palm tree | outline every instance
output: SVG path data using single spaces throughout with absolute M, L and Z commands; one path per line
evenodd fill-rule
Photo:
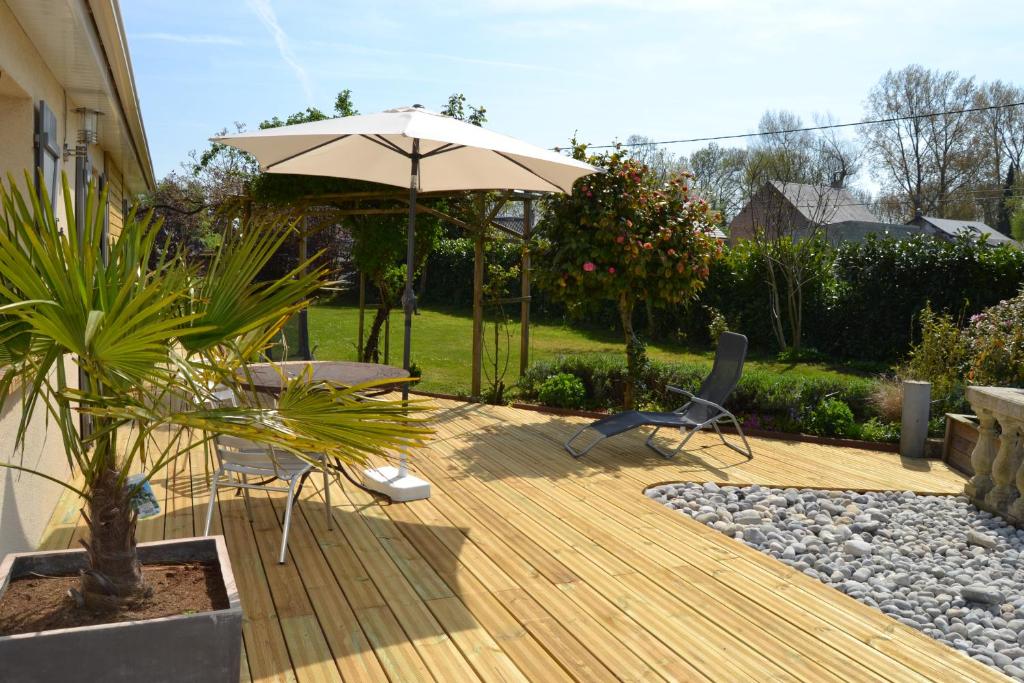
M 421 446 L 430 430 L 412 413 L 424 407 L 399 401 L 360 401 L 351 389 L 340 389 L 304 376 L 288 381 L 274 407 L 265 407 L 251 397 L 236 407 L 212 407 L 214 388 L 227 385 L 243 398 L 251 394 L 245 381 L 246 362 L 259 357 L 290 316 L 305 306 L 328 273 L 305 263 L 278 280 L 259 282 L 257 275 L 294 229 L 292 224 L 251 222 L 228 233 L 204 268 L 189 263 L 174 248 L 158 241 L 159 221 L 131 214 L 118 238 L 107 244 L 104 228 L 105 197 L 90 188 L 79 235 L 63 232 L 47 197 L 20 192 L 12 176 L 0 187 L 0 407 L 13 388 L 22 405 L 15 453 L 23 452 L 28 426 L 35 411 L 43 411 L 59 428 L 75 484 L 44 472 L 34 472 L 78 492 L 85 501 L 88 568 L 81 573 L 80 596 L 90 605 L 114 604 L 147 596 L 135 543 L 136 515 L 130 502 L 142 483 L 127 483 L 131 474 L 141 472 L 147 480 L 218 433 L 256 440 L 304 457 L 315 451 L 346 462 L 364 462 L 369 455 Z M 63 180 L 67 225 L 76 226 L 67 180 Z M 16 454 L 5 466 L 30 471 Z M 88 428 L 80 430 L 78 417 L 85 414 Z M 84 381 L 68 366 L 73 359 Z

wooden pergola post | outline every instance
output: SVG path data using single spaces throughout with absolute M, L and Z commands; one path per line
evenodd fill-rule
M 474 234 L 473 304 L 471 396 L 476 398 L 481 396 L 482 386 L 483 315 L 483 300 L 484 259 L 486 230 L 484 225 L 479 225 Z
M 531 295 L 530 272 L 531 264 L 530 260 L 529 243 L 532 231 L 533 207 L 532 199 L 525 199 L 523 203 L 523 242 L 521 262 L 521 295 L 522 299 L 520 305 L 520 376 L 525 375 L 529 364 L 529 334 Z
M 364 272 L 359 272 L 359 301 L 358 324 L 358 338 L 357 345 L 358 361 L 363 361 L 364 341 L 364 326 L 365 304 L 366 277 Z
M 298 318 L 298 341 L 299 345 L 298 356 L 305 360 L 312 359 L 312 352 L 310 347 L 308 305 L 299 311 Z M 303 228 L 298 247 L 298 258 L 301 264 L 305 264 L 308 258 L 308 245 L 309 225 L 308 216 L 304 214 L 302 224 Z M 308 272 L 308 268 L 304 267 L 303 272 Z

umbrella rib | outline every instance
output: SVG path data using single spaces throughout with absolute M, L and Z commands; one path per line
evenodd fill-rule
M 466 145 L 451 143 L 447 143 L 433 150 L 432 151 L 421 155 L 421 158 L 428 158 L 437 155 L 458 150 L 464 148 Z
M 379 135 L 368 136 L 366 135 L 359 136 L 366 139 L 401 155 L 409 159 L 411 155 L 393 142 Z
M 266 166 L 264 169 L 268 171 L 272 168 L 286 162 L 308 153 L 339 141 L 348 137 L 350 137 L 350 134 L 344 134 L 291 155 Z
M 546 178 L 528 167 L 522 163 L 501 152 L 495 151 L 495 154 L 523 169 L 532 175 L 554 187 L 560 191 L 565 192 L 566 190 L 556 183 Z

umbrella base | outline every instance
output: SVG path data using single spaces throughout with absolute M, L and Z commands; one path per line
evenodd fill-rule
M 429 482 L 407 473 L 401 477 L 399 468 L 390 466 L 365 469 L 363 473 L 363 485 L 372 490 L 387 495 L 393 502 L 405 502 L 429 498 L 431 494 L 431 486 Z

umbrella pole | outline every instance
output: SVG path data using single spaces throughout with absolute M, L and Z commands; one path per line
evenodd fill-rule
M 411 342 L 412 318 L 415 307 L 415 298 L 413 283 L 415 264 L 415 239 L 416 209 L 420 164 L 419 139 L 414 139 L 410 158 L 411 164 L 406 264 L 407 276 L 402 300 L 404 312 L 404 329 L 403 368 L 409 371 L 411 362 Z M 398 468 L 389 466 L 368 469 L 364 471 L 363 483 L 367 488 L 385 494 L 394 502 L 401 502 L 429 498 L 431 493 L 430 483 L 408 473 L 407 460 L 407 453 L 404 448 L 400 453 L 400 463 Z M 409 400 L 409 383 L 404 383 L 402 389 L 403 400 Z
M 406 280 L 403 297 L 404 319 L 404 329 L 403 368 L 408 371 L 411 364 L 411 338 L 413 313 L 415 308 L 415 295 L 413 289 L 413 284 L 415 265 L 415 240 L 416 210 L 419 175 L 420 158 L 419 153 L 419 140 L 414 138 L 411 159 L 410 187 L 409 198 L 409 212 L 407 229 Z M 399 477 L 407 475 L 407 453 L 403 450 L 400 457 Z M 402 388 L 403 400 L 408 400 L 409 394 L 409 383 L 403 383 Z

